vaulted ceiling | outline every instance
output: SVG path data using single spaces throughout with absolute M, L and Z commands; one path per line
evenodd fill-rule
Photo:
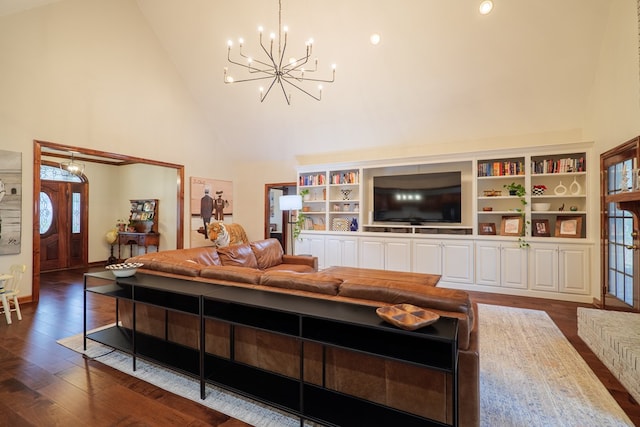
M 336 83 L 325 85 L 320 103 L 294 90 L 290 107 L 280 92 L 274 90 L 262 104 L 258 98 L 259 83 L 223 84 L 223 67 L 237 78 L 243 77 L 227 60 L 227 40 L 243 37 L 247 54 L 260 58 L 257 25 L 263 25 L 267 34 L 278 29 L 278 0 L 137 0 L 139 8 L 177 69 L 211 127 L 213 140 L 237 146 L 245 156 L 271 157 L 285 150 L 296 155 L 377 147 L 435 144 L 583 128 L 597 68 L 600 47 L 611 0 L 494 0 L 495 8 L 487 17 L 478 13 L 479 0 L 323 0 L 282 0 L 282 22 L 289 27 L 288 51 L 293 56 L 302 56 L 306 39 L 314 37 L 314 55 L 319 59 L 319 77 L 330 77 L 330 65 L 337 63 Z M 18 3 L 36 5 L 47 0 L 0 0 L 0 15 Z M 369 40 L 371 33 L 380 33 L 381 43 L 375 47 Z

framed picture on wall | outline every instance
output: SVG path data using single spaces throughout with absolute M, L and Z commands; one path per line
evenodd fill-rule
M 564 216 L 562 217 L 558 217 L 556 221 L 555 237 L 562 237 L 577 238 L 581 237 L 582 229 L 582 216 Z
M 481 235 L 496 235 L 496 228 L 495 223 L 479 223 L 478 226 L 478 234 Z
M 539 237 L 550 237 L 550 227 L 548 219 L 532 219 L 532 235 Z
M 521 215 L 515 216 L 503 216 L 501 224 L 501 231 L 500 235 L 505 236 L 519 236 L 522 234 L 523 226 L 523 219 Z

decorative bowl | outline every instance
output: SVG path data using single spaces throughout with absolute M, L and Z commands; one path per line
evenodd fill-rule
M 107 265 L 105 268 L 111 271 L 115 277 L 129 277 L 135 275 L 137 269 L 143 265 L 143 263 L 122 263 L 118 264 Z
M 548 211 L 550 208 L 550 203 L 532 203 L 532 210 L 535 211 Z
M 396 304 L 398 305 L 381 307 L 376 310 L 377 315 L 387 322 L 402 329 L 408 330 L 412 331 L 431 324 L 439 319 L 439 315 L 410 304 Z

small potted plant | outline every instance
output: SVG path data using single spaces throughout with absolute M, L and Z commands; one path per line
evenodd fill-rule
M 303 189 L 301 190 L 300 191 L 300 196 L 302 196 L 303 200 L 306 201 L 310 200 L 310 190 L 308 189 Z
M 503 187 L 507 189 L 510 195 L 521 197 L 523 197 L 526 193 L 526 191 L 523 185 L 513 182 L 509 184 L 505 184 Z

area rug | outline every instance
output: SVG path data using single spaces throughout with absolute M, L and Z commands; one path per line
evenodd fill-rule
M 633 424 L 586 363 L 544 311 L 521 309 L 499 306 L 479 305 L 480 333 L 480 364 L 481 426 L 526 426 L 530 427 L 565 426 L 632 426 Z
M 633 426 L 631 422 L 609 393 L 545 312 L 541 311 L 479 304 L 480 332 L 480 363 L 481 427 L 537 426 L 583 426 Z M 59 340 L 60 344 L 121 371 L 255 426 L 299 426 L 299 419 L 207 384 L 206 400 L 200 400 L 198 382 L 190 378 L 138 359 L 136 371 L 132 371 L 131 357 L 91 341 L 85 353 L 82 348 L 82 334 Z

